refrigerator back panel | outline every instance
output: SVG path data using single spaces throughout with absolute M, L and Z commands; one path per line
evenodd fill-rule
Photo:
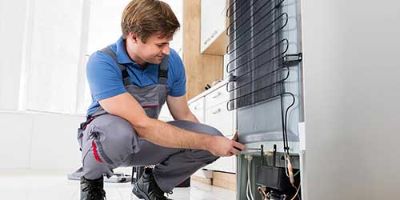
M 231 93 L 231 98 L 227 105 L 228 109 L 237 111 L 237 122 L 240 142 L 248 144 L 264 142 L 278 143 L 285 137 L 290 142 L 297 146 L 298 137 L 297 124 L 302 120 L 301 73 L 301 55 L 299 2 L 295 0 L 232 0 L 229 5 L 227 13 L 230 20 L 227 30 L 230 40 L 227 50 L 229 57 L 227 69 L 231 77 L 226 89 Z

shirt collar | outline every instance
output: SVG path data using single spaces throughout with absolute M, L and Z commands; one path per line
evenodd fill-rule
M 126 51 L 125 44 L 126 41 L 121 36 L 116 43 L 116 51 L 117 59 L 118 63 L 123 64 L 127 64 L 129 63 L 136 64 L 128 55 Z

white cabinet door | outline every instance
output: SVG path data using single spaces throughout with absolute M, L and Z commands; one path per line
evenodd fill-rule
M 206 107 L 205 112 L 205 123 L 211 126 L 216 128 L 220 131 L 226 136 L 230 138 L 234 135 L 234 112 L 227 110 L 227 102 L 229 99 L 229 94 L 226 90 L 225 85 L 222 85 L 221 87 L 213 91 L 205 96 L 205 103 Z M 234 163 L 235 161 L 235 157 L 222 157 L 213 163 L 205 167 L 205 169 L 226 172 L 235 173 L 236 169 Z
M 201 123 L 205 123 L 204 110 L 204 97 L 202 97 L 191 103 L 190 102 L 189 107 L 192 112 L 196 117 L 199 121 Z
M 226 90 L 226 85 L 222 85 L 221 87 L 210 93 L 205 96 L 205 103 L 206 107 L 205 114 L 205 123 L 216 128 L 222 132 L 226 136 L 230 136 L 234 134 L 234 122 L 233 124 L 234 116 L 234 111 L 227 111 L 227 103 L 229 99 L 229 94 Z
M 201 0 L 201 50 L 202 54 L 221 34 L 224 34 L 226 25 L 225 26 L 226 20 L 225 22 L 226 16 L 226 0 Z
M 227 136 L 231 136 L 234 134 L 233 121 L 233 112 L 227 110 L 226 102 L 223 102 L 217 105 L 206 109 L 206 114 L 205 118 L 206 118 L 205 122 L 209 125 L 216 128 L 223 133 L 223 135 Z
M 226 89 L 226 84 L 221 84 L 218 88 L 212 87 L 204 96 L 190 103 L 189 106 L 192 111 L 199 119 L 203 119 L 204 123 L 216 128 L 223 133 L 226 137 L 230 138 L 233 136 L 235 129 L 234 114 L 236 113 L 227 110 L 227 103 L 229 100 L 229 94 Z M 223 172 L 236 173 L 236 159 L 235 155 L 230 157 L 222 157 L 217 160 L 211 164 L 204 167 L 204 169 L 219 171 Z
M 227 92 L 226 85 L 227 84 L 223 85 L 214 91 L 205 96 L 206 106 L 208 108 L 215 106 L 218 104 L 223 103 L 227 103 L 229 99 L 229 92 Z

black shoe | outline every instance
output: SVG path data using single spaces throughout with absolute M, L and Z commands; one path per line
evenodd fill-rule
M 82 175 L 80 183 L 81 191 L 81 200 L 104 200 L 106 194 L 103 188 L 103 177 L 100 178 L 95 180 L 89 180 L 85 178 Z
M 146 168 L 142 176 L 138 181 L 134 183 L 132 192 L 139 198 L 141 199 L 150 200 L 172 200 L 164 196 L 164 192 L 160 189 L 155 181 L 154 177 L 152 173 L 152 169 L 148 168 Z

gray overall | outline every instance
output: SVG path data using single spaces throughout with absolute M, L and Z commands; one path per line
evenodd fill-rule
M 132 166 L 155 165 L 153 172 L 155 180 L 161 189 L 165 192 L 173 191 L 172 189 L 186 179 L 197 170 L 202 167 L 213 162 L 218 158 L 207 151 L 187 149 L 168 148 L 157 145 L 139 137 L 130 123 L 124 119 L 120 117 L 106 113 L 101 107 L 92 115 L 90 120 L 85 126 L 78 138 L 82 150 L 83 176 L 88 179 L 96 179 L 104 175 L 112 176 L 112 169 L 123 166 Z M 159 83 L 141 88 L 130 83 L 126 67 L 117 63 L 122 71 L 124 84 L 127 90 L 141 105 L 149 117 L 157 119 L 162 106 L 166 100 L 168 89 L 167 85 L 168 57 L 160 64 L 159 73 Z M 223 136 L 217 129 L 206 125 L 180 120 L 168 122 L 171 125 L 188 130 L 206 134 Z M 101 50 L 109 55 L 117 62 L 115 53 L 109 48 Z

